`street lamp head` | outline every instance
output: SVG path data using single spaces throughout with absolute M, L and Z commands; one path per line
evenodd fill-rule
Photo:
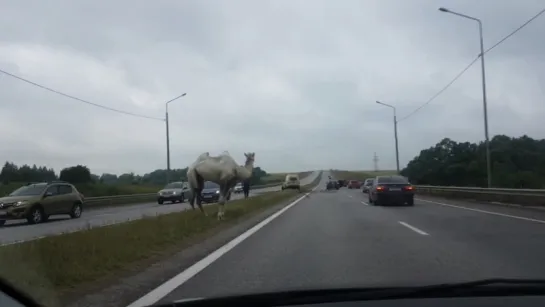
M 376 101 L 377 104 L 381 104 L 381 102 L 380 101 Z
M 441 7 L 440 6 L 439 11 L 444 12 L 451 12 L 449 10 L 443 7 Z
M 186 93 L 183 93 L 181 96 L 181 97 L 186 96 Z

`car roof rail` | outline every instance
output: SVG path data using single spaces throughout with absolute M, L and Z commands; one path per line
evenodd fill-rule
M 45 183 L 43 182 L 30 182 L 26 183 L 26 186 L 36 184 Z

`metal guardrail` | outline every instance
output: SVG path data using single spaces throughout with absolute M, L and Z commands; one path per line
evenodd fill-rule
M 460 192 L 482 194 L 510 195 L 529 196 L 541 196 L 545 197 L 545 189 L 529 189 L 495 188 L 466 187 L 446 186 L 441 186 L 419 185 L 415 185 L 416 188 L 421 191 L 437 191 Z
M 455 198 L 469 198 L 481 201 L 494 202 L 502 202 L 530 206 L 545 206 L 545 189 L 523 189 L 501 188 L 460 187 L 449 186 L 415 185 L 417 193 L 450 197 Z

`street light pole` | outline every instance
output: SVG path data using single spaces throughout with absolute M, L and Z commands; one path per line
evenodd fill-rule
M 486 80 L 485 68 L 484 47 L 483 31 L 482 26 L 482 22 L 480 19 L 463 14 L 451 11 L 451 10 L 441 7 L 439 11 L 459 16 L 468 19 L 472 20 L 477 22 L 479 26 L 480 46 L 481 71 L 482 77 L 482 95 L 483 99 L 484 119 L 485 141 L 486 152 L 487 174 L 487 183 L 488 189 L 492 187 L 491 161 L 490 154 L 490 147 L 488 127 L 487 101 Z
M 395 140 L 396 160 L 396 164 L 397 174 L 400 174 L 399 163 L 399 157 L 398 142 L 397 123 L 396 108 L 393 106 L 385 103 L 379 102 L 381 101 L 376 101 L 376 103 L 384 106 L 389 107 L 393 109 L 393 113 L 394 131 Z
M 166 178 L 167 184 L 170 183 L 170 152 L 169 131 L 169 118 L 168 107 L 169 103 L 186 95 L 186 93 L 183 93 L 183 94 L 174 98 L 170 100 L 165 103 L 165 108 L 166 112 L 165 114 L 166 132 L 166 136 L 167 156 L 167 171 Z

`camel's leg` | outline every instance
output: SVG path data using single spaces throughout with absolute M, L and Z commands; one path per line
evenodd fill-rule
M 197 195 L 197 204 L 201 212 L 206 216 L 207 216 L 207 214 L 203 208 L 202 203 L 202 194 L 201 196 L 202 190 L 199 190 L 198 194 Z
M 223 184 L 225 185 L 220 185 L 220 198 L 218 204 L 218 216 L 217 214 L 218 220 L 220 220 L 224 219 L 225 212 L 224 209 L 227 196 L 227 192 L 229 191 L 230 185 L 231 184 Z
M 196 189 L 195 194 L 197 200 L 197 204 L 201 212 L 206 216 L 207 216 L 207 214 L 203 208 L 202 203 L 202 191 L 204 187 L 204 180 L 201 176 L 197 174 L 197 178 L 198 188 Z
M 190 198 L 189 199 L 189 203 L 191 206 L 194 211 L 195 209 L 195 205 L 194 207 L 195 202 L 195 198 L 197 194 L 196 193 L 196 189 L 193 189 L 193 191 L 191 191 L 191 195 L 192 194 Z

